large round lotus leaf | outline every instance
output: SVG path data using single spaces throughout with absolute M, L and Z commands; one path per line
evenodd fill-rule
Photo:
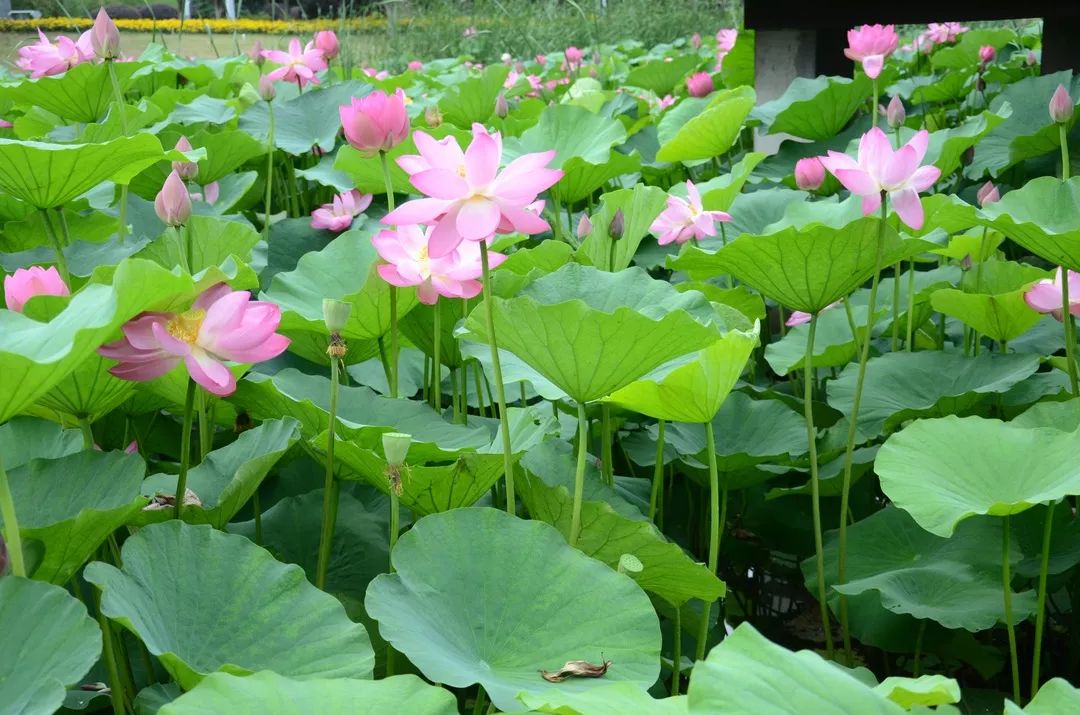
M 1007 515 L 1022 512 L 1032 506 L 1080 493 L 1080 462 L 1075 458 L 1080 445 L 1080 431 L 1065 432 L 1050 428 L 1019 427 L 993 419 L 951 416 L 939 419 L 918 420 L 889 438 L 878 452 L 875 468 L 886 496 L 912 516 L 924 529 L 943 537 L 949 537 L 962 519 L 976 514 Z
M 1067 681 L 1061 678 L 1054 678 L 1042 685 L 1037 695 L 1023 708 L 1017 705 L 1010 700 L 1005 701 L 1005 715 L 1060 715 L 1064 713 L 1075 712 L 1080 708 L 1080 689 L 1075 688 Z
M 134 392 L 136 383 L 118 378 L 107 372 L 107 368 L 114 366 L 116 361 L 99 356 L 95 353 L 90 356 L 76 369 L 37 401 L 38 406 L 72 416 L 85 416 L 92 422 L 116 408 Z
M 645 88 L 659 95 L 667 94 L 683 81 L 684 77 L 699 66 L 700 58 L 689 54 L 685 54 L 672 58 L 656 59 L 636 65 L 628 74 L 626 78 L 626 85 Z
M 690 715 L 790 715 L 794 713 L 824 715 L 901 715 L 905 710 L 855 676 L 811 651 L 793 652 L 771 642 L 745 622 L 710 652 L 705 660 L 694 667 L 688 691 Z
M 330 85 L 317 92 L 308 92 L 284 101 L 279 100 L 274 103 L 272 109 L 275 121 L 274 144 L 284 151 L 294 155 L 302 155 L 317 147 L 327 152 L 333 151 L 336 138 L 341 128 L 338 107 L 349 103 L 350 97 L 366 95 L 370 88 L 365 82 L 347 81 Z M 258 101 L 239 117 L 238 129 L 264 143 L 269 133 L 271 105 Z M 223 124 L 227 121 L 219 118 L 211 123 Z M 207 121 L 200 117 L 195 121 Z
M 339 601 L 308 584 L 300 567 L 278 563 L 268 552 L 242 537 L 217 531 L 208 526 L 194 526 L 172 521 L 144 528 L 126 541 L 122 549 L 123 571 L 103 562 L 89 563 L 84 572 L 85 578 L 102 590 L 102 611 L 137 635 L 183 688 L 191 689 L 207 675 L 218 670 L 242 675 L 269 669 L 293 678 L 371 678 L 375 658 L 365 628 L 349 621 Z
M 962 628 L 974 632 L 990 629 L 1004 620 L 1001 578 L 1001 549 L 989 546 L 1001 543 L 1001 520 L 986 518 L 965 520 L 951 538 L 943 538 L 924 530 L 902 509 L 887 507 L 850 526 L 846 583 L 840 586 L 830 577 L 837 572 L 838 532 L 830 532 L 825 543 L 826 574 L 829 587 L 850 597 L 870 592 L 878 594 L 882 606 L 892 612 L 935 621 L 950 629 Z M 1027 618 L 1035 609 L 1034 591 L 1013 595 L 1013 620 L 1017 624 Z M 808 589 L 815 593 L 817 579 L 813 557 L 802 563 Z M 1022 557 L 1015 538 L 1010 553 L 1014 566 Z M 836 597 L 829 601 L 835 607 Z
M 209 676 L 193 689 L 160 709 L 157 715 L 221 715 L 225 713 L 271 715 L 384 715 L 388 713 L 401 713 L 405 715 L 457 715 L 456 699 L 449 691 L 429 685 L 414 675 L 401 675 L 377 681 L 316 679 L 301 681 L 291 679 L 270 671 L 263 671 L 242 678 L 226 673 L 216 673 Z
M 0 87 L 0 98 L 31 107 L 43 109 L 72 122 L 91 123 L 100 120 L 115 98 L 109 70 L 114 70 L 121 85 L 125 86 L 133 74 L 146 65 L 139 62 L 126 62 L 116 63 L 110 68 L 104 63 L 85 62 L 70 69 L 59 76 L 49 76 L 36 79 L 22 79 L 19 83 Z
M 730 149 L 742 130 L 743 123 L 753 108 L 755 100 L 754 90 L 747 85 L 733 89 L 724 90 L 706 98 L 687 98 L 664 114 L 657 126 L 657 130 L 660 147 L 656 155 L 657 160 L 667 162 L 691 161 L 717 157 Z
M 988 204 L 980 211 L 980 223 L 998 230 L 1033 253 L 1053 264 L 1064 266 L 1071 270 L 1080 270 L 1080 176 L 1064 182 L 1054 177 L 1041 177 L 1029 181 L 1020 188 L 1007 192 L 999 201 Z
M 570 692 L 552 689 L 542 694 L 523 694 L 521 700 L 535 712 L 562 715 L 670 715 L 688 715 L 688 700 L 686 695 L 657 699 L 628 683 L 615 683 L 582 692 Z
M 7 645 L 0 649 L 0 707 L 6 715 L 50 715 L 58 710 L 64 702 L 66 686 L 74 685 L 96 662 L 101 651 L 101 632 L 82 604 L 60 587 L 13 576 L 0 577 L 0 630 Z
M 511 299 L 493 297 L 495 329 L 499 347 L 512 352 L 580 403 L 605 397 L 673 358 L 699 350 L 715 342 L 720 327 L 718 317 L 702 294 L 695 292 L 679 293 L 667 282 L 653 279 L 639 267 L 613 273 L 575 264 L 570 264 L 529 284 Z M 486 342 L 485 302 L 472 311 L 465 322 L 471 340 Z
M 839 77 L 795 78 L 781 97 L 758 106 L 751 116 L 762 121 L 769 133 L 786 133 L 809 140 L 822 141 L 830 139 L 846 126 L 853 115 L 865 102 L 871 91 L 871 82 L 864 76 L 860 75 L 853 79 Z
M 934 309 L 946 315 L 957 318 L 981 334 L 998 342 L 1010 341 L 1024 334 L 1044 317 L 1030 308 L 1024 300 L 1024 291 L 1019 290 L 997 295 L 967 293 L 954 289 L 942 289 L 934 292 L 931 297 L 931 304 Z
M 10 471 L 29 462 L 33 459 L 55 459 L 79 452 L 83 445 L 82 435 L 78 429 L 65 429 L 54 422 L 30 417 L 20 416 L 0 426 L 0 452 L 3 456 L 5 469 Z
M 391 557 L 397 573 L 377 577 L 369 587 L 365 604 L 369 614 L 379 622 L 380 633 L 432 681 L 460 688 L 480 682 L 498 708 L 513 713 L 527 709 L 517 698 L 519 693 L 540 694 L 553 690 L 579 692 L 625 680 L 645 691 L 659 675 L 661 637 L 658 620 L 646 594 L 630 579 L 568 546 L 560 533 L 545 523 L 526 521 L 491 508 L 468 508 L 426 516 L 400 539 Z M 572 679 L 553 684 L 541 677 L 540 670 L 556 671 L 571 659 L 600 663 L 603 658 L 613 663 L 601 679 Z

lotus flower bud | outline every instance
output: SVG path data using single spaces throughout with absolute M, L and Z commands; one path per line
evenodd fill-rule
M 967 166 L 971 164 L 974 159 L 975 155 L 975 150 L 974 146 L 970 147 L 961 154 L 961 163 L 963 166 Z
M 624 213 L 620 207 L 614 214 L 609 224 L 608 232 L 609 237 L 614 241 L 618 241 L 623 237 L 625 225 Z
M 263 100 L 269 102 L 273 101 L 276 96 L 276 87 L 274 82 L 269 75 L 261 75 L 259 82 L 259 94 Z
M 799 160 L 796 164 L 794 171 L 795 181 L 798 188 L 804 191 L 815 191 L 820 188 L 824 181 L 825 177 L 825 168 L 817 157 L 808 157 Z
M 704 97 L 710 94 L 714 91 L 714 83 L 711 75 L 706 72 L 699 72 L 690 76 L 686 81 L 689 94 L 694 97 Z
M 188 190 L 179 174 L 174 169 L 167 178 L 162 188 L 156 196 L 154 204 L 156 214 L 166 224 L 174 227 L 184 225 L 190 217 L 192 210 L 192 203 Z
M 116 25 L 103 8 L 100 8 L 90 32 L 90 43 L 96 58 L 103 60 L 112 60 L 119 56 L 120 35 Z
M 313 43 L 315 48 L 321 50 L 326 60 L 330 60 L 336 57 L 339 53 L 340 49 L 338 39 L 335 33 L 329 30 L 320 31 L 315 34 Z
M 423 63 L 418 60 L 411 60 L 407 65 L 408 70 L 413 71 L 419 71 L 423 69 Z
M 994 61 L 996 57 L 996 49 L 991 45 L 984 45 L 979 48 L 979 57 L 981 62 L 984 66 Z
M 265 63 L 265 58 L 263 55 L 264 48 L 260 41 L 257 39 L 247 54 L 249 57 L 257 66 L 261 67 Z
M 431 128 L 438 128 L 443 122 L 443 117 L 440 110 L 437 106 L 432 105 L 425 109 L 424 115 L 427 126 Z
M 535 57 L 535 62 L 541 65 L 546 65 L 547 60 L 546 55 L 542 54 L 537 54 Z
M 886 112 L 886 116 L 887 122 L 890 128 L 897 129 L 903 125 L 906 119 L 906 112 L 903 104 L 898 96 L 894 96 L 889 103 Z
M 351 311 L 352 305 L 349 303 L 332 299 L 324 299 L 322 303 L 322 307 L 325 325 L 330 333 L 338 333 L 344 329 Z
M 198 164 L 190 161 L 173 161 L 171 166 L 173 171 L 177 173 L 181 179 L 188 181 L 197 177 L 199 170 Z M 175 145 L 176 150 L 182 152 L 191 152 L 193 148 L 187 137 L 182 135 Z
M 382 442 L 385 456 L 389 465 L 394 466 L 400 466 L 404 464 L 412 441 L 412 436 L 409 434 L 393 432 L 389 432 L 382 435 Z
M 496 98 L 495 107 L 495 113 L 498 118 L 505 118 L 509 113 L 509 106 L 505 94 L 500 92 Z
M 702 38 L 700 33 L 695 32 L 690 39 L 690 44 L 692 48 L 696 50 L 701 48 L 702 42 Z
M 997 202 L 1000 198 L 999 190 L 991 181 L 987 181 L 984 185 L 979 188 L 977 192 L 977 201 L 981 207 L 991 203 Z
M 587 214 L 583 213 L 577 227 L 577 235 L 579 239 L 583 239 L 590 235 L 592 230 L 592 224 Z
M 512 64 L 513 58 L 511 54 L 503 52 L 500 58 L 501 62 L 505 64 Z
M 1049 106 L 1049 111 L 1051 119 L 1056 123 L 1061 124 L 1065 124 L 1071 119 L 1074 108 L 1073 102 L 1067 90 L 1063 84 L 1059 84 L 1052 97 Z
M 583 51 L 574 46 L 566 47 L 565 53 L 565 57 L 568 64 L 572 65 L 576 65 L 581 63 L 583 59 Z
M 1033 66 L 1037 63 L 1037 58 L 1033 50 L 1028 50 L 1025 60 L 1026 65 L 1030 67 Z
M 391 95 L 379 90 L 360 98 L 352 97 L 350 105 L 340 107 L 339 112 L 345 136 L 350 145 L 364 154 L 372 156 L 381 151 L 388 151 L 402 142 L 408 135 L 410 123 L 407 112 L 404 92 L 399 88 Z

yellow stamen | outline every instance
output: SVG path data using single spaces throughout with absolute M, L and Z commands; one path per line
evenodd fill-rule
M 464 164 L 458 166 L 456 170 L 458 175 L 463 178 L 466 176 L 466 168 Z
M 175 316 L 166 323 L 166 330 L 170 335 L 178 340 L 191 344 L 196 342 L 201 325 L 206 315 L 206 311 L 201 309 L 191 309 Z

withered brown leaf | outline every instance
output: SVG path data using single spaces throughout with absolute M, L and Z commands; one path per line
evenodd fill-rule
M 605 675 L 613 661 L 605 660 L 599 665 L 595 665 L 583 660 L 567 661 L 557 672 L 549 672 L 545 670 L 538 671 L 545 680 L 555 683 L 561 682 L 571 677 L 599 678 Z

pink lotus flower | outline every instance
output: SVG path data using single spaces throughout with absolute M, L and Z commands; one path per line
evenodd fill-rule
M 322 51 L 324 58 L 328 61 L 334 59 L 339 53 L 340 49 L 338 39 L 335 33 L 329 30 L 320 31 L 315 34 L 313 44 L 315 48 Z
M 93 51 L 89 44 L 89 30 L 76 42 L 65 36 L 58 36 L 56 45 L 51 44 L 44 33 L 38 30 L 39 42 L 18 49 L 19 58 L 16 63 L 19 68 L 29 73 L 31 78 L 37 78 L 62 74 L 78 64 L 93 58 Z
M 987 204 L 996 202 L 1000 200 L 1000 194 L 998 189 L 991 181 L 987 181 L 983 186 L 978 189 L 977 194 L 977 201 L 982 208 Z
M 699 240 L 706 236 L 716 236 L 715 222 L 729 222 L 732 216 L 722 211 L 704 211 L 700 194 L 696 186 L 689 179 L 686 183 L 688 200 L 672 195 L 668 195 L 666 208 L 651 224 L 650 231 L 656 236 L 660 245 L 666 245 L 673 242 L 681 244 L 693 238 Z
M 412 71 L 419 71 L 423 69 L 423 63 L 418 60 L 413 60 L 408 63 L 407 68 Z
M 0 119 L 0 128 L 12 128 L 14 125 L 10 122 L 1 118 Z
M 302 48 L 299 39 L 294 38 L 290 40 L 288 51 L 272 50 L 263 50 L 264 58 L 281 66 L 270 72 L 267 76 L 273 81 L 280 80 L 297 83 L 301 89 L 306 83 L 319 84 L 319 80 L 315 73 L 326 69 L 327 65 L 323 52 L 310 44 Z
M 796 310 L 791 313 L 785 323 L 786 327 L 793 327 L 804 324 L 809 323 L 813 316 L 809 313 Z M 821 313 L 840 305 L 840 301 L 836 301 L 822 309 Z
M 794 176 L 797 187 L 801 190 L 806 191 L 815 191 L 820 188 L 824 181 L 825 177 L 825 168 L 818 157 L 807 157 L 797 161 L 794 170 Z
M 712 77 L 708 72 L 698 72 L 687 78 L 686 82 L 689 94 L 694 97 L 704 97 L 710 94 L 714 91 L 714 85 Z
M 1053 94 L 1049 104 L 1049 113 L 1051 118 L 1055 123 L 1062 124 L 1066 123 L 1071 119 L 1074 109 L 1074 104 L 1068 91 L 1063 84 L 1059 84 L 1057 88 Z
M 481 292 L 482 267 L 479 244 L 474 242 L 462 242 L 457 249 L 438 259 L 429 255 L 429 238 L 434 229 L 413 225 L 405 225 L 393 230 L 383 230 L 372 239 L 378 254 L 389 263 L 379 265 L 377 269 L 380 275 L 387 283 L 399 287 L 417 286 L 420 301 L 429 305 L 434 304 L 439 296 L 463 298 L 473 298 Z M 489 256 L 489 267 L 494 268 L 506 260 L 504 255 L 492 252 Z
M 542 54 L 537 54 L 535 57 L 535 62 L 541 65 L 546 65 L 547 61 L 546 55 Z
M 996 49 L 991 45 L 984 45 L 979 48 L 979 57 L 983 67 L 994 61 L 996 57 Z
M 271 102 L 276 96 L 276 88 L 275 81 L 268 76 L 270 75 L 261 75 L 259 81 L 259 95 L 264 101 Z
M 261 67 L 265 63 L 264 50 L 265 49 L 260 41 L 256 40 L 248 52 L 248 56 L 256 65 Z
M 100 8 L 90 32 L 90 40 L 93 51 L 97 58 L 103 60 L 110 60 L 119 57 L 120 35 L 117 27 L 103 7 Z
M 453 135 L 439 141 L 419 130 L 412 135 L 420 154 L 400 157 L 397 162 L 410 176 L 411 183 L 427 197 L 408 202 L 383 218 L 383 224 L 426 224 L 435 226 L 429 237 L 429 253 L 434 259 L 448 255 L 463 241 L 486 241 L 496 233 L 516 232 L 535 234 L 548 230 L 549 226 L 533 209 L 537 195 L 556 183 L 564 175 L 561 171 L 546 167 L 555 155 L 555 150 L 521 155 L 499 172 L 502 156 L 502 142 L 500 132 L 489 133 L 481 124 L 473 124 L 473 140 L 464 153 Z
M 929 23 L 924 34 L 932 43 L 941 44 L 946 44 L 955 42 L 960 34 L 966 32 L 970 29 L 958 22 L 946 22 L 944 23 Z
M 890 128 L 897 129 L 904 125 L 906 118 L 906 111 L 902 102 L 899 96 L 893 96 L 886 109 L 885 114 L 887 123 Z
M 173 170 L 166 179 L 154 202 L 155 211 L 159 218 L 166 224 L 173 227 L 185 224 L 191 215 L 192 207 L 191 198 L 183 180 L 175 169 Z
M 875 79 L 879 76 L 884 64 L 885 59 L 895 51 L 898 45 L 898 38 L 892 25 L 883 26 L 879 24 L 869 25 L 864 25 L 860 28 L 850 29 L 847 34 L 849 46 L 844 51 L 845 56 L 854 61 L 860 62 L 868 77 Z
M 1053 280 L 1045 279 L 1034 284 L 1025 293 L 1024 298 L 1026 303 L 1034 310 L 1040 313 L 1053 315 L 1059 322 L 1063 320 L 1062 289 L 1063 269 L 1059 267 Z M 1068 274 L 1069 304 L 1069 312 L 1074 316 L 1080 316 L 1080 274 L 1070 270 Z
M 173 161 L 171 165 L 172 169 L 185 181 L 193 179 L 198 175 L 199 168 L 197 162 L 183 161 Z M 174 147 L 177 151 L 184 152 L 189 152 L 193 150 L 191 143 L 185 135 L 182 135 Z
M 367 76 L 379 80 L 384 80 L 389 78 L 389 72 L 385 70 L 378 70 L 372 67 L 363 68 L 363 73 Z
M 346 139 L 356 149 L 368 155 L 373 155 L 381 151 L 388 151 L 400 143 L 407 137 L 409 128 L 409 119 L 405 106 L 405 94 L 399 87 L 392 96 L 378 89 L 361 98 L 352 97 L 350 106 L 340 106 L 339 113 Z
M 689 43 L 692 48 L 696 50 L 700 49 L 702 42 L 702 38 L 700 33 L 695 32 L 691 37 Z
M 738 33 L 737 29 L 726 28 L 718 31 L 716 37 L 719 51 L 725 53 L 730 52 L 734 47 L 737 41 Z
M 120 361 L 108 371 L 123 380 L 148 381 L 165 374 L 183 361 L 191 378 L 214 395 L 227 396 L 236 390 L 236 378 L 225 362 L 253 363 L 268 360 L 280 354 L 288 347 L 291 340 L 275 332 L 281 319 L 281 309 L 273 303 L 251 300 L 248 291 L 233 291 L 223 282 L 208 289 L 183 313 L 144 312 L 123 326 L 124 337 L 97 349 L 101 356 Z
M 583 213 L 579 221 L 576 232 L 579 239 L 583 239 L 590 235 L 592 230 L 592 226 L 590 218 L 586 213 Z
M 5 303 L 8 309 L 15 312 L 22 312 L 24 306 L 29 299 L 39 295 L 70 296 L 70 290 L 64 282 L 56 268 L 51 265 L 47 270 L 35 265 L 27 269 L 19 268 L 12 274 L 5 277 L 4 282 Z
M 657 104 L 657 109 L 661 111 L 668 107 L 673 106 L 676 102 L 675 97 L 670 94 L 666 94 L 663 98 L 660 98 Z
M 928 147 L 929 136 L 926 130 L 918 131 L 911 140 L 896 151 L 892 149 L 888 138 L 883 131 L 875 126 L 860 138 L 857 161 L 845 154 L 829 150 L 828 156 L 821 159 L 823 164 L 849 191 L 862 197 L 862 209 L 865 216 L 878 210 L 885 195 L 890 196 L 894 208 L 902 221 L 913 229 L 922 228 L 924 213 L 918 194 L 935 183 L 940 175 L 940 169 L 932 165 L 920 166 Z
M 564 55 L 567 63 L 572 67 L 580 65 L 583 59 L 583 51 L 575 46 L 571 46 L 566 48 Z
M 1033 50 L 1028 50 L 1025 59 L 1025 64 L 1029 67 L 1034 66 L 1038 60 Z
M 339 233 L 350 228 L 355 217 L 364 211 L 371 203 L 373 198 L 372 194 L 362 194 L 356 189 L 351 191 L 336 195 L 331 203 L 325 204 L 312 212 L 311 227 L 317 229 L 324 229 Z
M 188 192 L 193 201 L 204 201 L 211 205 L 215 204 L 219 197 L 220 193 L 220 187 L 219 182 L 215 181 L 203 186 L 201 192 L 193 191 Z

